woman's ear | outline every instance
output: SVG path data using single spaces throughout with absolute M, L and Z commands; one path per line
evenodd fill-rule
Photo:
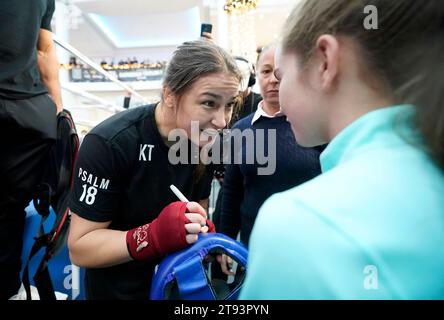
M 174 108 L 176 104 L 176 96 L 172 91 L 167 85 L 164 85 L 162 89 L 162 93 L 163 99 L 164 104 L 169 108 Z
M 323 35 L 318 38 L 316 45 L 316 49 L 319 60 L 318 68 L 322 89 L 327 91 L 334 87 L 339 73 L 339 44 L 338 40 L 335 36 L 329 35 Z

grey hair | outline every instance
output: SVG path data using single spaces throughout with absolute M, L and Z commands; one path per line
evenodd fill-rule
M 233 57 L 226 51 L 222 48 L 214 44 L 207 41 L 192 41 L 186 42 L 179 46 L 173 54 L 173 56 L 167 67 L 163 81 L 163 85 L 168 87 L 175 94 L 180 96 L 192 87 L 193 83 L 201 77 L 209 74 L 222 72 L 233 75 L 240 82 L 242 78 L 241 73 Z
M 258 66 L 258 64 L 261 57 L 267 52 L 271 49 L 276 49 L 278 45 L 276 42 L 272 42 L 262 47 L 257 57 L 256 64 L 256 69 Z

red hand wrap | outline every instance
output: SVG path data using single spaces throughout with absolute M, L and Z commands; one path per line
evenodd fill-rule
M 134 260 L 157 260 L 169 253 L 177 251 L 190 245 L 186 241 L 186 233 L 185 224 L 190 222 L 185 215 L 187 203 L 178 201 L 170 204 L 163 209 L 159 216 L 150 223 L 133 229 L 128 231 L 126 235 L 127 248 L 131 256 Z
M 208 233 L 215 233 L 216 231 L 215 225 L 214 224 L 211 220 L 207 219 L 206 222 L 206 224 L 208 228 Z

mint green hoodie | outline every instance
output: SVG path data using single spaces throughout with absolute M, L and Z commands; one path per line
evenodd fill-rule
M 444 299 L 444 175 L 421 148 L 421 140 L 409 124 L 415 109 L 411 106 L 401 105 L 377 110 L 362 116 L 337 135 L 321 155 L 322 175 L 302 185 L 270 197 L 261 208 L 250 239 L 250 248 L 246 281 L 240 299 Z

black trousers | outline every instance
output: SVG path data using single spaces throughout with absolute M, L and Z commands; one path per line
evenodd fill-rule
M 5 300 L 17 293 L 21 283 L 20 277 L 23 230 L 24 230 L 25 214 L 24 210 L 32 198 L 35 188 L 40 182 L 45 165 L 48 160 L 49 151 L 56 138 L 56 106 L 50 97 L 45 94 L 22 100 L 8 100 L 0 98 L 0 300 Z

